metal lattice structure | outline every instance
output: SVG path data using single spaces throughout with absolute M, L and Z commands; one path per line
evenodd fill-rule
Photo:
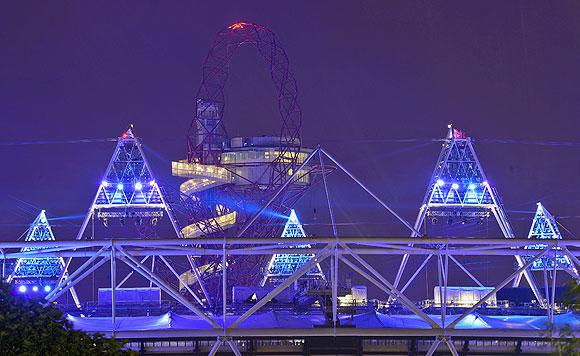
M 11 282 L 16 279 L 25 279 L 31 282 L 47 279 L 48 280 L 56 279 L 60 274 L 64 265 L 62 258 L 50 257 L 48 258 L 21 258 L 17 260 L 15 267 L 11 275 L 7 278 L 7 282 Z M 30 226 L 26 234 L 24 241 L 56 241 L 44 210 L 42 210 Z M 31 251 L 36 250 L 32 248 L 23 248 L 21 252 Z
M 28 258 L 24 257 L 16 260 L 14 268 L 11 274 L 6 278 L 6 282 L 21 285 L 20 292 L 26 292 L 28 288 L 27 285 L 31 287 L 33 294 L 46 293 L 50 292 L 59 282 L 59 278 L 64 272 L 65 260 L 61 257 L 36 257 Z M 37 242 L 56 241 L 48 220 L 46 214 L 45 210 L 42 210 L 35 219 L 28 229 L 24 241 L 27 242 Z M 23 254 L 29 253 L 32 254 L 42 250 L 42 248 L 27 247 L 20 249 Z M 74 288 L 70 288 L 70 292 L 77 307 L 80 307 L 80 301 Z
M 71 273 L 70 283 L 56 287 L 56 295 L 64 293 L 69 289 L 82 283 L 91 272 L 109 261 L 122 262 L 153 283 L 188 310 L 190 314 L 186 318 L 175 315 L 176 325 L 153 324 L 134 327 L 134 323 L 142 323 L 144 318 L 135 319 L 117 316 L 114 299 L 111 306 L 110 318 L 81 318 L 83 325 L 98 325 L 98 330 L 104 334 L 126 339 L 214 338 L 215 342 L 209 354 L 214 356 L 223 344 L 239 355 L 239 341 L 245 342 L 249 338 L 290 337 L 294 338 L 343 336 L 366 338 L 374 338 L 378 336 L 423 338 L 431 341 L 427 355 L 433 355 L 441 344 L 446 345 L 453 355 L 458 355 L 455 343 L 468 339 L 505 337 L 527 339 L 551 337 L 566 339 L 580 336 L 576 317 L 571 331 L 561 332 L 561 316 L 557 309 L 553 286 L 544 316 L 514 315 L 511 322 L 505 314 L 484 318 L 492 323 L 485 323 L 479 313 L 487 301 L 536 261 L 544 257 L 555 259 L 564 253 L 576 266 L 580 265 L 580 241 L 546 240 L 547 248 L 536 251 L 518 270 L 498 272 L 502 279 L 471 306 L 451 313 L 441 307 L 441 315 L 435 314 L 410 300 L 403 291 L 393 286 L 384 274 L 367 261 L 369 256 L 399 256 L 406 254 L 421 256 L 441 255 L 444 260 L 460 257 L 488 256 L 498 260 L 510 260 L 515 256 L 529 256 L 530 240 L 497 238 L 425 238 L 421 239 L 398 237 L 317 237 L 303 253 L 315 255 L 279 285 L 262 296 L 248 309 L 237 309 L 225 300 L 221 312 L 201 309 L 159 279 L 156 274 L 143 266 L 138 258 L 150 256 L 180 256 L 216 254 L 210 248 L 216 243 L 214 238 L 186 239 L 124 239 L 104 241 L 45 241 L 40 243 L 26 242 L 0 242 L 5 259 L 84 256 L 85 262 Z M 403 315 L 392 314 L 392 319 L 401 321 L 384 324 L 373 322 L 354 327 L 339 327 L 337 323 L 313 328 L 312 321 L 304 327 L 287 325 L 268 318 L 269 312 L 262 313 L 280 294 L 318 264 L 336 255 L 347 268 L 398 300 L 406 309 Z M 301 237 L 271 238 L 225 238 L 220 253 L 221 260 L 228 260 L 228 256 L 283 254 L 305 243 Z M 339 309 L 339 297 L 334 292 L 330 300 L 337 317 L 347 320 L 358 317 L 352 315 L 352 309 Z M 438 285 L 439 289 L 446 289 L 450 271 L 446 263 Z M 293 320 L 290 315 L 300 318 L 296 313 L 286 313 L 283 320 Z M 110 272 L 113 277 L 116 272 L 116 264 L 112 262 Z M 306 313 L 307 320 L 316 320 L 320 317 Z M 29 247 L 37 248 L 29 253 L 20 251 Z M 45 305 L 51 304 L 52 296 L 47 296 Z M 338 280 L 332 277 L 332 284 L 336 287 Z M 360 317 L 368 321 L 367 311 Z M 556 280 L 557 268 L 551 281 Z
M 134 133 L 132 125 L 118 138 L 116 146 L 89 210 L 77 235 L 77 239 L 83 239 L 89 222 L 93 218 L 98 218 L 106 228 L 111 220 L 116 220 L 124 223 L 126 219 L 134 219 L 137 227 L 155 225 L 166 213 L 178 237 L 181 237 L 177 221 L 172 212 L 171 207 L 166 201 L 160 187 L 156 181 L 144 154 L 141 141 Z M 143 237 L 149 237 L 150 233 Z
M 276 283 L 283 277 L 287 277 L 295 273 L 301 267 L 315 256 L 312 254 L 296 254 L 276 254 L 271 257 L 267 267 L 261 284 L 264 285 L 269 282 Z M 306 238 L 307 236 L 293 208 L 284 227 L 281 237 L 299 238 L 300 237 Z M 318 264 L 308 272 L 304 277 L 310 279 L 325 280 L 324 273 Z M 298 248 L 311 248 L 310 244 L 295 246 Z
M 539 202 L 537 204 L 537 209 L 528 235 L 528 239 L 548 240 L 558 239 L 562 239 L 562 236 L 557 225 L 555 217 Z M 530 270 L 535 271 L 552 270 L 555 268 L 559 270 L 567 270 L 577 274 L 577 272 L 570 260 L 565 254 L 557 255 L 556 262 L 554 264 L 554 259 L 542 258 L 537 260 L 531 265 Z M 548 248 L 546 244 L 538 244 L 527 246 L 526 249 L 535 250 L 540 250 Z M 531 256 L 523 258 L 527 260 L 531 258 Z
M 219 32 L 203 64 L 202 81 L 196 96 L 194 118 L 187 134 L 188 150 L 186 160 L 173 162 L 172 170 L 173 175 L 188 179 L 180 187 L 181 192 L 192 199 L 189 218 L 181 233 L 187 238 L 233 235 L 253 237 L 278 237 L 281 231 L 276 221 L 278 215 L 287 215 L 295 202 L 320 178 L 322 171 L 316 162 L 303 165 L 313 150 L 302 147 L 300 137 L 302 114 L 298 104 L 297 85 L 291 71 L 287 55 L 273 32 L 266 27 L 250 23 L 240 22 L 232 25 Z M 264 60 L 269 70 L 277 94 L 281 123 L 280 132 L 275 136 L 245 137 L 229 137 L 225 127 L 225 101 L 224 90 L 228 77 L 229 63 L 241 46 L 252 46 Z M 257 267 L 264 268 L 267 261 L 262 256 L 248 257 L 229 260 L 227 266 L 237 272 L 229 275 L 237 285 L 257 285 L 261 276 L 251 272 Z M 200 269 L 196 274 L 212 290 L 219 290 L 222 261 L 209 257 L 202 257 L 198 262 Z M 273 214 L 255 214 L 266 203 Z
M 302 115 L 298 103 L 296 82 L 290 70 L 288 58 L 285 51 L 273 32 L 264 26 L 243 22 L 234 24 L 219 32 L 204 63 L 202 75 L 203 79 L 197 94 L 195 117 L 189 129 L 188 138 L 188 161 L 206 164 L 219 164 L 223 146 L 228 137 L 225 128 L 223 120 L 225 105 L 224 87 L 228 77 L 228 66 L 231 59 L 240 46 L 248 44 L 255 47 L 258 52 L 268 64 L 274 85 L 278 92 L 278 105 L 282 121 L 280 133 L 280 154 L 272 161 L 273 168 L 270 184 L 278 184 L 287 180 L 287 172 L 295 167 L 300 149 L 300 132 Z
M 132 124 L 117 140 L 116 146 L 92 202 L 76 237 L 77 240 L 92 240 L 102 238 L 102 236 L 95 236 L 96 229 L 117 229 L 116 232 L 130 235 L 136 233 L 142 239 L 158 238 L 156 227 L 160 220 L 167 217 L 173 230 L 178 238 L 182 238 L 181 232 L 171 206 L 166 201 L 163 190 L 157 182 L 145 156 L 141 140 L 135 134 Z M 71 257 L 65 263 L 65 267 L 60 275 L 58 286 L 49 295 L 50 301 L 55 300 L 59 295 L 57 289 L 65 287 L 70 279 L 68 269 L 71 263 Z M 173 277 L 178 276 L 170 262 L 166 260 L 156 264 L 156 259 L 152 257 L 148 269 L 159 272 L 161 266 L 167 266 Z M 123 278 L 116 287 L 121 287 L 134 273 L 130 273 Z M 192 258 L 188 257 L 189 264 L 194 267 L 195 263 Z M 117 284 L 116 277 L 110 283 Z M 145 259 L 139 262 L 144 263 Z
M 428 218 L 435 219 L 442 217 L 449 219 L 458 218 L 472 218 L 485 219 L 493 215 L 505 238 L 514 238 L 515 236 L 497 192 L 489 183 L 473 147 L 472 140 L 461 130 L 449 125 L 448 132 L 431 178 L 422 204 L 419 211 L 411 237 L 418 237 Z M 540 303 L 544 303 L 544 299 L 531 272 L 527 268 L 523 273 L 535 296 Z M 396 276 L 394 285 L 398 287 L 410 255 L 404 255 L 399 269 Z M 515 255 L 516 260 L 519 267 L 524 265 L 523 257 Z M 520 282 L 518 277 L 514 281 L 514 287 Z

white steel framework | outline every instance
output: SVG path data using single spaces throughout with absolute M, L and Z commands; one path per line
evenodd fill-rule
M 281 277 L 290 276 L 311 259 L 315 255 L 311 254 L 304 254 L 295 253 L 291 254 L 276 254 L 271 257 L 264 274 L 261 284 L 263 286 L 269 282 L 275 283 Z M 306 238 L 307 236 L 298 218 L 294 209 L 292 209 L 284 227 L 281 237 L 299 237 Z M 319 264 L 307 273 L 305 277 L 309 279 L 321 280 L 325 279 L 324 274 Z M 311 248 L 309 244 L 297 246 L 300 248 Z
M 324 167 L 324 158 L 328 159 L 412 232 L 412 238 L 388 237 L 338 237 L 327 181 L 323 179 L 333 231 L 332 237 L 319 237 L 309 241 L 310 247 L 304 247 L 304 237 L 260 238 L 244 237 L 244 232 L 292 181 L 300 178 L 297 168 L 288 180 L 245 226 L 236 237 L 184 239 L 127 239 L 26 242 L 1 242 L 0 247 L 4 260 L 26 257 L 44 258 L 48 257 L 77 258 L 84 261 L 46 297 L 46 304 L 54 302 L 58 297 L 81 282 L 94 271 L 109 261 L 113 293 L 110 328 L 103 330 L 106 334 L 127 338 L 191 337 L 216 337 L 216 343 L 212 352 L 217 352 L 222 344 L 226 344 L 237 354 L 236 343 L 231 339 L 244 337 L 377 336 L 416 336 L 434 338 L 433 353 L 442 342 L 454 353 L 452 337 L 503 337 L 534 338 L 548 336 L 563 337 L 550 321 L 542 330 L 516 329 L 466 329 L 456 327 L 463 322 L 494 293 L 507 285 L 542 257 L 556 259 L 564 253 L 576 266 L 580 265 L 580 242 L 554 239 L 528 259 L 531 244 L 529 239 L 425 238 L 418 239 L 420 224 L 413 227 L 336 160 L 319 146 L 302 164 L 308 164 L 316 155 Z M 300 253 L 313 256 L 290 275 L 283 277 L 278 286 L 262 297 L 250 309 L 237 314 L 226 298 L 222 299 L 222 310 L 195 305 L 178 292 L 151 269 L 143 265 L 144 260 L 158 256 L 161 261 L 174 256 L 218 256 L 225 266 L 229 256 L 246 255 L 272 255 L 293 253 L 300 247 Z M 397 286 L 399 277 L 390 282 L 367 258 L 372 255 L 395 256 L 423 255 L 424 261 L 421 268 L 433 257 L 437 262 L 439 291 L 446 290 L 449 277 L 449 261 L 454 262 L 477 283 L 477 279 L 457 260 L 457 256 L 486 256 L 511 259 L 514 255 L 523 262 L 520 267 L 494 286 L 492 291 L 460 315 L 449 315 L 444 298 L 440 316 L 430 315 L 404 294 L 409 282 L 402 289 Z M 115 279 L 118 262 L 123 263 L 188 309 L 208 326 L 200 329 L 139 331 L 119 330 L 116 320 Z M 327 258 L 330 259 L 330 282 L 332 286 L 332 324 L 322 328 L 243 328 L 243 323 L 265 307 L 284 290 Z M 426 327 L 416 328 L 339 328 L 337 321 L 339 317 L 337 287 L 339 283 L 338 267 L 341 262 L 349 270 L 358 274 L 398 301 L 407 311 L 425 322 Z M 548 316 L 552 321 L 555 311 L 555 297 L 544 302 Z M 222 276 L 222 293 L 227 296 L 228 280 L 225 271 Z M 558 270 L 554 268 L 552 281 L 553 293 Z M 22 252 L 21 248 L 37 248 L 37 250 Z M 580 336 L 580 330 L 573 330 L 572 336 Z M 505 214 L 496 208 L 494 214 Z
M 427 218 L 437 219 L 442 217 L 448 219 L 463 217 L 483 219 L 493 216 L 497 222 L 505 238 L 514 238 L 515 236 L 497 192 L 490 184 L 477 157 L 470 138 L 464 132 L 449 125 L 448 132 L 431 178 L 422 204 L 415 222 L 411 237 L 418 237 L 423 236 L 420 232 Z M 545 304 L 545 300 L 532 274 L 527 268 L 522 271 L 539 304 Z M 409 258 L 409 253 L 402 256 L 401 263 L 394 282 L 395 288 L 399 285 Z M 520 269 L 526 263 L 520 255 L 514 255 Z M 517 286 L 519 282 L 519 277 L 514 280 L 513 286 Z M 454 262 L 460 265 L 456 259 Z
M 141 140 L 135 134 L 133 124 L 117 139 L 117 144 L 92 202 L 76 237 L 77 240 L 90 239 L 95 239 L 95 219 L 100 220 L 103 226 L 107 227 L 114 222 L 123 225 L 132 219 L 139 231 L 148 231 L 148 235 L 142 233 L 138 238 L 155 238 L 154 227 L 164 216 L 168 218 L 176 236 L 182 238 L 182 234 L 171 207 L 166 200 L 162 190 L 155 178 L 152 170 L 145 156 Z M 72 258 L 68 258 L 59 278 L 59 285 L 62 287 L 71 284 L 72 277 L 67 275 Z M 111 298 L 115 299 L 115 289 L 120 287 L 137 271 L 133 271 L 116 283 L 116 275 L 112 280 Z M 154 255 L 149 268 L 150 273 L 158 268 Z M 50 300 L 55 300 L 60 295 L 56 289 L 49 293 Z M 195 269 L 195 261 L 193 257 L 186 256 L 190 266 Z M 202 304 L 202 299 L 190 290 L 196 300 Z M 164 260 L 164 264 L 175 273 L 168 261 Z M 116 259 L 111 259 L 109 263 L 114 264 Z M 88 228 L 91 222 L 93 227 Z M 139 262 L 145 263 L 145 259 Z
M 65 263 L 62 257 L 30 258 L 23 257 L 16 260 L 15 266 L 11 273 L 6 279 L 6 283 L 27 284 L 33 285 L 39 293 L 46 292 L 50 292 L 58 282 L 58 278 L 64 270 Z M 35 219 L 28 229 L 24 240 L 25 242 L 36 241 L 55 241 L 54 234 L 47 218 L 45 210 L 42 210 Z M 80 306 L 80 301 L 73 287 L 70 291 L 72 297 L 77 307 Z M 22 248 L 20 252 L 34 254 L 34 248 Z
M 64 258 L 69 257 L 82 258 L 85 262 L 70 274 L 70 283 L 58 289 L 58 293 L 64 293 L 72 286 L 77 285 L 93 271 L 109 261 L 124 263 L 190 310 L 196 316 L 207 323 L 208 327 L 190 330 L 178 330 L 138 331 L 118 330 L 115 321 L 115 307 L 111 311 L 111 329 L 103 330 L 106 334 L 124 338 L 201 337 L 216 337 L 219 344 L 225 343 L 230 346 L 234 337 L 255 337 L 368 336 L 411 336 L 432 337 L 437 346 L 442 342 L 449 347 L 453 337 L 506 337 L 533 338 L 549 336 L 554 337 L 580 337 L 580 330 L 573 329 L 571 334 L 563 334 L 551 323 L 540 329 L 457 328 L 460 323 L 469 323 L 472 314 L 494 294 L 539 260 L 543 258 L 556 260 L 560 254 L 566 254 L 578 267 L 580 252 L 580 241 L 568 241 L 560 240 L 546 241 L 546 248 L 534 251 L 534 256 L 526 260 L 523 266 L 505 276 L 494 288 L 471 308 L 467 308 L 460 314 L 449 314 L 444 307 L 440 318 L 430 315 L 391 283 L 383 274 L 366 260 L 369 255 L 400 256 L 406 254 L 425 256 L 436 256 L 444 261 L 456 256 L 488 256 L 499 259 L 509 259 L 513 256 L 529 256 L 531 243 L 528 239 L 478 238 L 427 238 L 421 239 L 389 237 L 321 237 L 309 248 L 303 248 L 303 252 L 315 256 L 291 275 L 286 277 L 281 284 L 261 299 L 251 308 L 240 314 L 230 311 L 229 306 L 224 304 L 227 316 L 233 321 L 225 324 L 225 316 L 198 308 L 165 283 L 162 279 L 139 262 L 138 258 L 150 256 L 220 255 L 225 261 L 229 256 L 242 255 L 267 255 L 285 253 L 304 244 L 300 237 L 272 238 L 201 238 L 194 241 L 181 239 L 125 239 L 121 240 L 4 242 L 0 243 L 5 259 L 10 260 L 22 258 Z M 410 312 L 426 322 L 428 326 L 417 328 L 340 328 L 335 325 L 330 327 L 309 329 L 291 328 L 253 328 L 239 327 L 249 318 L 265 306 L 280 293 L 323 260 L 334 255 L 346 266 L 395 298 Z M 441 265 L 439 286 L 444 289 L 449 276 L 448 263 Z M 551 297 L 548 315 L 552 321 L 556 301 Z M 117 263 L 111 263 L 111 276 L 116 274 Z M 222 243 L 223 249 L 215 249 L 216 244 Z M 331 302 L 337 306 L 338 300 L 333 298 Z M 55 299 L 47 297 L 47 303 Z
M 51 257 L 49 258 L 22 258 L 18 259 L 12 272 L 5 280 L 9 283 L 16 279 L 52 279 L 58 277 L 63 269 L 62 258 Z M 42 210 L 28 228 L 24 241 L 56 241 L 44 210 Z M 30 248 L 23 248 L 22 252 L 32 251 Z
M 528 239 L 546 240 L 557 239 L 562 239 L 562 236 L 557 225 L 555 217 L 539 202 L 537 204 L 537 209 L 528 234 Z M 552 264 L 552 260 L 544 258 L 536 261 L 529 269 L 533 271 L 542 271 L 546 269 L 550 270 L 554 268 L 561 270 L 567 270 L 577 274 L 577 272 L 574 267 L 568 256 L 562 254 L 558 256 L 556 267 Z M 545 244 L 537 244 L 526 247 L 531 250 L 538 250 L 547 248 Z

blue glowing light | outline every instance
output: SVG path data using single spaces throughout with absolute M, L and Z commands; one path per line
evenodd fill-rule
M 143 188 L 142 183 L 138 181 L 139 182 L 136 182 L 134 187 L 135 189 L 135 190 L 139 191 Z
M 154 181 L 156 180 L 151 180 L 149 183 L 150 186 L 154 186 L 156 182 Z
M 109 185 L 109 183 L 107 181 L 103 180 L 101 184 L 102 184 L 103 187 L 108 187 Z
M 485 181 L 481 184 L 484 186 L 488 186 L 489 185 L 487 181 Z
M 117 185 L 117 189 L 119 190 L 123 190 L 123 188 L 124 188 L 122 183 L 118 183 Z
M 456 183 L 453 183 L 452 185 L 452 189 L 457 190 L 459 187 L 460 186 Z
M 33 286 L 32 288 L 33 292 L 38 292 L 38 286 Z
M 50 287 L 52 286 L 47 285 L 45 286 L 44 287 L 44 291 L 46 292 L 50 292 L 52 288 Z
M 439 185 L 440 187 L 444 185 L 445 183 L 443 180 L 439 179 L 438 179 L 436 183 L 438 187 Z
M 22 293 L 26 293 L 27 289 L 28 288 L 24 285 L 20 285 L 18 289 L 19 292 Z
M 468 185 L 468 189 L 473 190 L 476 188 L 475 184 L 471 183 Z

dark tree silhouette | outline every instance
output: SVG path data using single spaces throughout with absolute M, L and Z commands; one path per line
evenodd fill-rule
M 24 298 L 17 295 L 11 286 L 4 284 L 0 284 L 0 355 L 94 355 L 108 353 L 122 355 L 131 355 L 136 353 L 123 349 L 123 343 L 113 339 L 106 338 L 99 334 L 89 334 L 85 332 L 73 329 L 72 325 L 60 310 L 52 306 L 42 307 L 37 299 Z

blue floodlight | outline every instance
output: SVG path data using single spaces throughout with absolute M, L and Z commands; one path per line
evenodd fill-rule
M 103 187 L 108 187 L 109 185 L 109 183 L 105 180 L 103 180 L 101 184 Z
M 151 180 L 149 183 L 150 186 L 154 186 L 156 184 L 155 180 Z
M 471 182 L 468 186 L 468 189 L 473 190 L 476 188 L 476 185 L 472 183 Z
M 123 188 L 124 188 L 122 183 L 118 183 L 117 185 L 117 189 L 119 190 L 123 190 Z
M 490 184 L 486 181 L 485 181 L 481 184 L 484 186 L 488 186 Z
M 139 182 L 136 182 L 134 187 L 135 189 L 135 190 L 139 191 L 143 188 L 142 183 L 138 181 Z
M 46 285 L 45 287 L 44 285 L 44 291 L 46 292 L 50 292 L 52 288 L 51 287 L 50 285 Z
M 456 183 L 453 183 L 452 185 L 452 189 L 457 190 L 459 187 L 460 186 Z
M 19 292 L 22 293 L 26 293 L 27 289 L 28 288 L 24 285 L 20 285 L 18 289 Z
M 32 287 L 33 292 L 38 292 L 38 285 L 37 287 L 36 285 Z
M 443 180 L 439 179 L 438 179 L 436 183 L 438 187 L 439 186 L 444 186 L 445 182 Z

